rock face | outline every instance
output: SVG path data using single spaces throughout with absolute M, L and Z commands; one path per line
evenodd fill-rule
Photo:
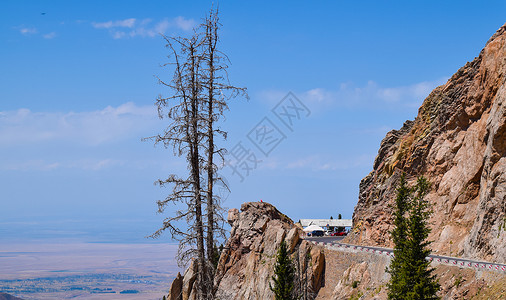
M 345 241 L 365 245 L 393 246 L 389 234 L 392 229 L 392 205 L 400 175 L 406 172 L 409 182 L 414 183 L 418 175 L 424 175 L 431 183 L 431 190 L 427 197 L 433 210 L 430 222 L 432 229 L 430 239 L 434 241 L 431 247 L 437 253 L 506 263 L 506 33 L 506 24 L 494 34 L 477 58 L 460 69 L 443 85 L 435 89 L 425 100 L 414 121 L 406 121 L 401 129 L 390 131 L 382 141 L 371 173 L 361 181 L 359 199 L 353 216 L 354 228 Z M 219 260 L 215 280 L 215 299 L 274 299 L 269 286 L 273 273 L 276 252 L 283 239 L 287 242 L 292 257 L 298 267 L 298 278 L 303 278 L 311 299 L 386 299 L 386 287 L 389 277 L 385 270 L 391 258 L 368 253 L 344 252 L 315 246 L 300 238 L 304 234 L 290 219 L 268 203 L 250 202 L 242 205 L 241 210 L 233 209 L 228 212 L 228 221 L 232 226 L 231 233 Z M 496 299 L 506 293 L 506 275 L 485 270 L 461 269 L 455 266 L 440 265 L 435 268 L 442 287 L 440 295 L 443 299 Z M 168 299 L 195 299 L 193 285 L 197 271 L 192 264 L 183 277 L 178 276 L 172 285 Z
M 281 213 L 273 205 L 263 202 L 251 202 L 242 204 L 240 213 L 237 209 L 230 209 L 228 222 L 232 225 L 231 234 L 221 255 L 217 270 L 215 283 L 217 299 L 273 299 L 274 296 L 269 287 L 273 273 L 277 249 L 284 239 L 287 243 L 293 259 L 300 268 L 300 272 L 306 274 L 309 288 L 308 293 L 316 295 L 323 282 L 325 258 L 322 249 L 300 239 L 303 233 L 299 228 L 295 227 L 291 219 Z
M 230 237 L 227 241 L 220 257 L 215 277 L 215 298 L 220 300 L 235 299 L 274 299 L 274 295 L 269 287 L 273 273 L 278 248 L 283 240 L 287 243 L 292 258 L 297 267 L 298 278 L 303 278 L 306 283 L 306 292 L 312 299 L 316 296 L 324 281 L 325 254 L 322 248 L 314 245 L 300 238 L 304 234 L 302 230 L 294 225 L 292 220 L 280 212 L 271 204 L 263 202 L 251 202 L 242 204 L 241 211 L 232 208 L 228 214 L 228 222 L 232 225 Z M 195 299 L 196 294 L 193 286 L 196 276 L 195 264 L 192 263 L 182 278 L 178 276 L 172 283 L 168 298 L 170 300 L 182 300 Z
M 322 300 L 327 299 L 387 299 L 386 285 L 390 276 L 385 271 L 391 260 L 390 256 L 350 249 L 345 250 L 316 246 L 300 238 L 303 233 L 291 220 L 268 203 L 251 202 L 243 204 L 241 210 L 234 209 L 229 212 L 229 221 L 232 225 L 232 231 L 219 260 L 215 281 L 215 299 L 275 299 L 269 287 L 273 273 L 276 252 L 282 240 L 285 240 L 290 249 L 292 259 L 298 267 L 297 277 L 301 279 L 295 286 L 299 287 L 298 295 L 306 294 L 308 299 Z M 497 299 L 506 293 L 506 274 L 496 272 L 489 270 L 462 269 L 456 266 L 436 265 L 436 273 L 442 286 L 440 296 L 444 299 Z M 181 277 L 180 273 L 173 282 L 168 295 L 168 300 L 194 300 L 196 295 L 194 287 L 197 271 L 193 262 Z M 303 282 L 307 289 L 301 291 L 299 283 Z
M 169 299 L 180 300 L 182 300 L 182 292 L 183 282 L 183 278 L 179 272 L 178 273 L 176 277 L 172 283 L 170 288 L 169 291 Z
M 355 243 L 388 246 L 392 246 L 389 233 L 392 222 L 392 210 L 389 206 L 396 194 L 395 190 L 401 174 L 405 171 L 409 181 L 414 182 L 419 175 L 424 175 L 433 184 L 428 197 L 433 209 L 431 239 L 435 241 L 432 246 L 433 250 L 442 254 L 455 255 L 506 263 L 506 83 L 506 24 L 493 35 L 477 58 L 463 66 L 443 85 L 436 88 L 425 100 L 414 121 L 407 121 L 401 129 L 389 132 L 383 140 L 374 163 L 373 171 L 360 182 L 359 200 L 353 215 L 354 231 L 347 240 Z

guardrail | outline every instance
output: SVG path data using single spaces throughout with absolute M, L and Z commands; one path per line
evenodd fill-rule
M 486 270 L 502 272 L 506 272 L 506 265 L 504 264 L 470 260 L 461 258 L 441 256 L 435 255 L 429 255 L 426 259 L 432 262 L 437 263 L 460 267 L 461 268 L 470 268 L 482 270 Z M 378 255 L 384 255 L 388 256 L 392 258 L 395 256 L 393 250 L 394 249 L 386 248 L 354 245 L 334 242 L 325 242 L 309 241 L 315 244 L 325 246 L 334 246 L 338 248 L 346 249 L 351 250 L 356 250 L 366 252 Z

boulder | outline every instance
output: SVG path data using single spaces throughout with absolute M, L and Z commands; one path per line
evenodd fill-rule
M 182 300 L 182 299 L 183 278 L 179 272 L 178 271 L 178 273 L 176 277 L 172 283 L 170 288 L 169 290 L 168 299 L 171 300 Z

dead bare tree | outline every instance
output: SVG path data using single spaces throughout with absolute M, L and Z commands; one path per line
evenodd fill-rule
M 195 258 L 198 272 L 195 284 L 198 299 L 212 299 L 214 272 L 213 261 L 216 236 L 224 237 L 224 218 L 219 196 L 215 195 L 213 188 L 215 183 L 221 180 L 216 174 L 223 161 L 224 149 L 217 146 L 215 142 L 216 135 L 226 138 L 226 133 L 215 125 L 223 116 L 224 111 L 228 109 L 227 101 L 241 94 L 246 95 L 244 88 L 238 88 L 230 85 L 226 71 L 228 59 L 224 54 L 217 50 L 219 24 L 217 11 L 211 10 L 210 14 L 194 32 L 190 38 L 163 36 L 170 51 L 171 62 L 163 66 L 173 66 L 174 72 L 171 82 L 166 82 L 158 78 L 159 83 L 167 87 L 172 91 L 172 95 L 168 97 L 159 96 L 156 101 L 159 118 L 171 120 L 171 124 L 161 134 L 147 138 L 154 141 L 155 145 L 161 143 L 167 148 L 172 148 L 176 156 L 186 156 L 189 173 L 186 177 L 182 178 L 174 174 L 163 180 L 158 180 L 156 184 L 163 187 L 172 185 L 172 193 L 163 200 L 158 201 L 158 212 L 163 213 L 170 202 L 184 206 L 165 219 L 161 228 L 150 237 L 156 238 L 166 230 L 170 232 L 172 238 L 179 241 L 178 263 L 181 267 L 187 265 L 190 259 Z M 186 226 L 180 226 L 181 221 L 186 221 Z
M 214 257 L 215 241 L 215 234 L 219 237 L 225 237 L 223 225 L 224 224 L 223 211 L 220 201 L 219 196 L 214 193 L 214 183 L 220 181 L 225 187 L 226 185 L 221 177 L 216 176 L 219 166 L 223 164 L 225 149 L 217 147 L 214 138 L 220 136 L 226 140 L 226 132 L 214 126 L 223 116 L 224 111 L 228 109 L 227 101 L 240 95 L 247 97 L 246 89 L 233 86 L 229 83 L 227 71 L 229 61 L 227 56 L 218 50 L 219 36 L 218 32 L 221 26 L 218 15 L 218 10 L 211 9 L 210 13 L 201 26 L 204 35 L 203 41 L 205 66 L 203 68 L 204 87 L 207 91 L 205 118 L 206 125 L 207 149 L 207 161 L 205 166 L 207 174 L 207 234 L 206 238 L 207 256 L 210 260 Z M 214 278 L 213 272 L 209 275 Z
M 165 98 L 159 95 L 156 102 L 160 119 L 169 118 L 172 122 L 163 133 L 149 138 L 156 143 L 163 143 L 165 147 L 172 147 L 175 155 L 180 156 L 185 155 L 188 163 L 189 175 L 185 180 L 172 173 L 167 179 L 156 181 L 160 186 L 173 185 L 172 193 L 166 198 L 157 202 L 160 213 L 164 212 L 167 205 L 174 202 L 184 202 L 187 208 L 176 211 L 175 215 L 165 219 L 161 228 L 154 233 L 151 237 L 158 237 L 164 230 L 169 230 L 173 238 L 179 241 L 178 263 L 185 266 L 190 258 L 196 258 L 198 273 L 196 285 L 198 299 L 209 299 L 207 262 L 205 257 L 203 207 L 202 199 L 204 193 L 201 183 L 201 172 L 203 164 L 203 159 L 200 153 L 202 137 L 201 118 L 202 95 L 201 72 L 202 56 L 199 52 L 201 47 L 201 38 L 197 32 L 190 38 L 172 38 L 164 37 L 170 50 L 173 62 L 169 64 L 174 66 L 174 74 L 172 79 L 168 84 L 159 78 L 159 82 L 173 91 L 173 95 Z M 176 223 L 181 220 L 185 220 L 188 226 L 187 228 L 180 228 Z

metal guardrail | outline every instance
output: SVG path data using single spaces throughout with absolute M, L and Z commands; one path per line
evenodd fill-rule
M 495 263 L 480 261 L 476 261 L 467 259 L 434 255 L 429 255 L 426 259 L 432 262 L 454 266 L 462 268 L 472 268 L 482 270 L 486 270 L 502 272 L 506 272 L 506 265 L 504 264 Z M 394 249 L 386 248 L 354 245 L 334 242 L 325 242 L 309 241 L 315 244 L 325 246 L 335 246 L 339 248 L 363 251 L 366 252 L 379 255 L 386 255 L 393 258 L 395 256 L 393 250 Z

